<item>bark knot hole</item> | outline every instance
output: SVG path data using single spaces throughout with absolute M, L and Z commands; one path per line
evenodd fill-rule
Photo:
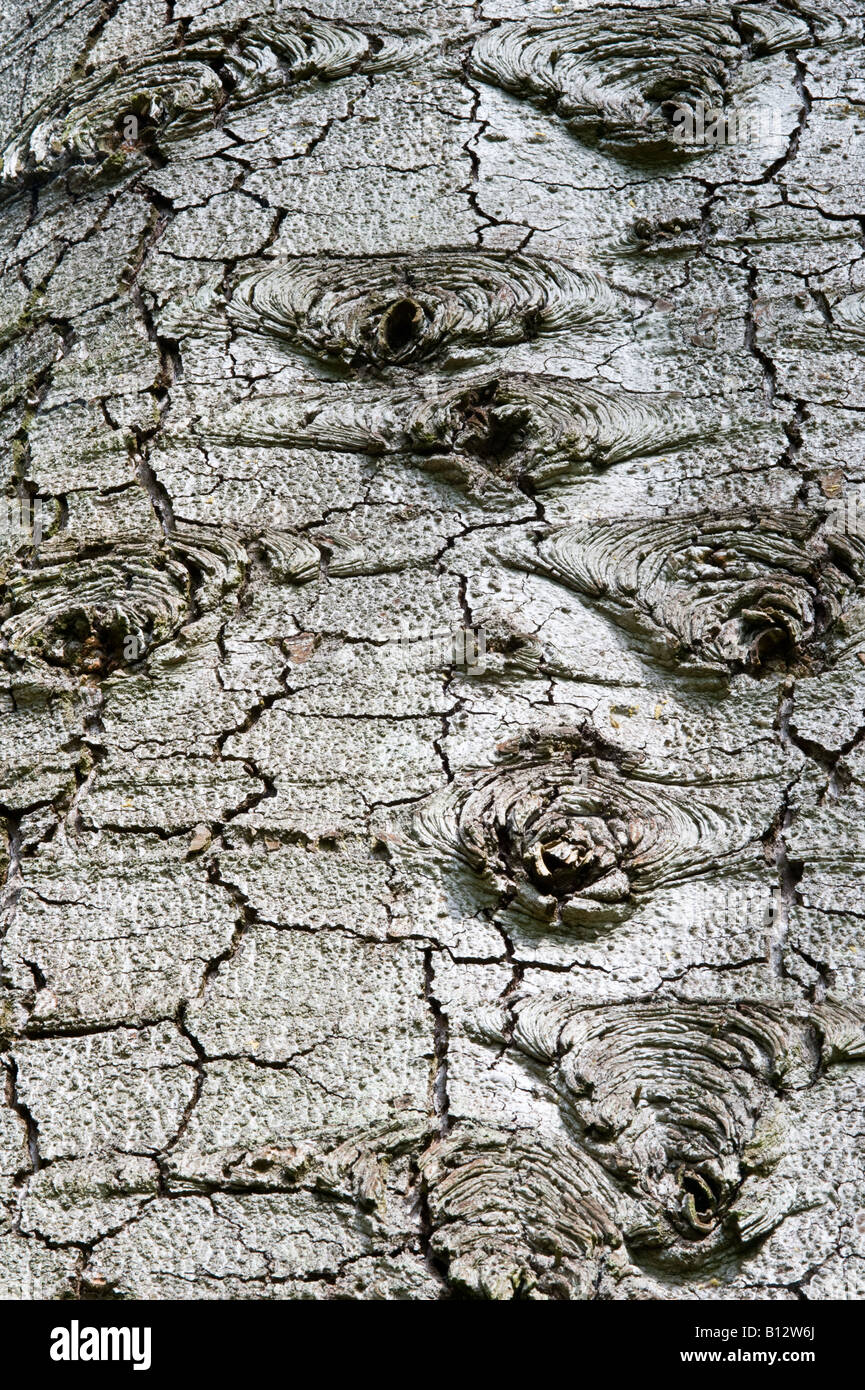
M 377 327 L 377 338 L 380 349 L 391 357 L 399 357 L 412 348 L 419 340 L 423 332 L 425 313 L 423 307 L 414 299 L 407 297 L 401 297 L 390 304 L 383 313 Z

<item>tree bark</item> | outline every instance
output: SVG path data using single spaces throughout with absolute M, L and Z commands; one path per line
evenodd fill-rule
M 865 1099 L 860 815 L 865 807 L 865 468 L 861 441 L 865 189 L 857 146 L 864 24 L 857 4 L 562 6 L 325 0 L 315 14 L 270 0 L 89 0 L 81 5 L 8 3 L 3 17 L 0 614 L 0 868 L 3 878 L 0 984 L 0 1295 L 13 1298 L 660 1299 L 863 1298 L 865 1187 L 859 1115 Z

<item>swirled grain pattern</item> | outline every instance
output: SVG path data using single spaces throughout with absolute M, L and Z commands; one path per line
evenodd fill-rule
M 104 677 L 120 666 L 133 664 L 155 646 L 171 638 L 191 616 L 193 593 L 199 606 L 213 601 L 225 586 L 238 583 L 246 553 L 228 537 L 219 537 L 188 527 L 179 527 L 166 547 L 156 548 L 148 541 L 125 540 L 114 545 L 77 546 L 63 543 L 43 546 L 32 563 L 11 565 L 0 590 L 0 660 L 14 669 L 34 662 L 83 676 Z
M 640 756 L 628 757 L 585 726 L 527 739 L 499 765 L 453 783 L 425 803 L 415 816 L 414 833 L 417 842 L 438 856 L 467 865 L 485 885 L 517 909 L 564 931 L 586 936 L 609 929 L 630 916 L 647 893 L 711 869 L 746 837 L 735 811 L 718 809 L 718 794 L 702 788 L 676 788 L 640 772 Z
M 656 657 L 671 663 L 720 672 L 757 671 L 773 660 L 797 661 L 816 646 L 841 614 L 846 601 L 865 575 L 865 548 L 860 537 L 824 530 L 812 517 L 783 512 L 770 517 L 741 511 L 725 515 L 692 515 L 660 520 L 640 518 L 581 522 L 555 532 L 539 546 L 542 563 L 549 572 L 591 598 L 625 628 L 645 640 Z
M 812 1085 L 830 1065 L 865 1057 L 865 1031 L 861 1009 L 832 1003 L 801 1009 L 744 1001 L 735 1005 L 708 1000 L 692 1005 L 646 1002 L 583 1008 L 566 995 L 541 994 L 512 1001 L 500 1028 L 482 1024 L 480 1034 L 522 1064 L 536 1096 L 546 1085 L 561 1109 L 564 1133 L 496 1129 L 466 1122 L 428 1151 L 423 1160 L 434 1230 L 433 1248 L 447 1262 L 449 1283 L 486 1298 L 586 1298 L 605 1266 L 621 1273 L 631 1263 L 675 1271 L 707 1270 L 768 1235 L 789 1211 L 793 1192 L 774 1175 L 786 1141 L 785 1098 Z
M 480 78 L 555 111 L 575 135 L 621 157 L 643 160 L 695 154 L 701 146 L 677 140 L 674 119 L 676 111 L 723 110 L 731 76 L 750 50 L 763 54 L 810 41 L 805 21 L 769 6 L 735 12 L 728 6 L 694 5 L 649 9 L 624 7 L 558 18 L 503 23 L 482 35 L 473 49 L 469 67 Z
M 458 344 L 483 342 L 491 346 L 509 344 L 568 327 L 603 320 L 611 314 L 617 301 L 613 289 L 595 272 L 553 260 L 492 252 L 455 251 L 409 256 L 339 259 L 303 258 L 250 275 L 237 285 L 230 306 L 235 321 L 248 328 L 273 333 L 320 357 L 339 359 L 351 367 L 365 362 L 383 367 L 423 362 Z

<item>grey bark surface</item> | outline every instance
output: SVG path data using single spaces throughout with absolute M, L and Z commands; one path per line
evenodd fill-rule
M 862 814 L 865 809 L 865 356 L 864 12 L 860 4 L 403 3 L 158 0 L 8 1 L 0 62 L 0 430 L 3 438 L 0 531 L 0 1065 L 0 1296 L 8 1298 L 814 1300 L 865 1297 L 865 1047 Z M 672 116 L 699 104 L 762 123 L 760 138 L 682 145 Z

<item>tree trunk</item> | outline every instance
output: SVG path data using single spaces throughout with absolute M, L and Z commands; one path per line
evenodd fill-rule
M 323 2 L 316 18 L 276 1 L 90 0 L 81 6 L 9 3 L 3 21 L 2 419 L 4 467 L 0 546 L 0 864 L 4 880 L 0 990 L 0 1294 L 14 1298 L 629 1299 L 862 1298 L 865 1195 L 859 1116 L 865 1098 L 861 868 L 865 773 L 865 510 L 861 502 L 865 188 L 855 147 L 864 41 L 858 5 L 569 7 Z

